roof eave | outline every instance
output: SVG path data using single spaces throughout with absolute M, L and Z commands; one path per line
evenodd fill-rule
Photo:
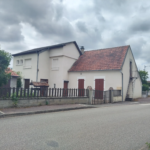
M 74 71 L 67 71 L 70 72 L 88 72 L 91 71 L 89 72 L 94 71 L 120 71 L 122 69 L 108 69 L 106 70 L 86 70 Z
M 74 43 L 80 55 L 82 55 L 82 53 L 79 48 L 76 42 L 77 41 L 70 41 L 72 42 L 63 43 L 58 45 L 50 46 L 39 48 L 38 47 L 36 51 L 36 48 L 35 51 L 29 52 L 31 51 L 27 52 L 22 52 L 14 54 L 11 55 L 13 56 L 17 56 L 30 54 L 37 53 L 52 49 L 57 48 L 59 48 L 65 46 L 67 44 Z M 34 49 L 33 48 L 33 50 L 34 50 Z
M 122 64 L 121 69 L 122 70 L 125 60 L 126 57 L 129 49 L 130 47 L 130 45 L 129 45 L 127 50 Z

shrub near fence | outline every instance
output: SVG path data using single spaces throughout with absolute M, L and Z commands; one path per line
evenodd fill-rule
M 21 88 L 0 88 L 0 97 L 1 99 L 10 98 L 11 98 L 15 93 L 16 97 L 21 98 L 30 98 L 47 97 L 51 97 L 49 98 L 54 97 L 88 97 L 88 89 L 69 89 L 53 88 L 31 88 L 27 89 Z

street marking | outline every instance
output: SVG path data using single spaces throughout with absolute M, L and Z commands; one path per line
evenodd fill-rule
M 150 103 L 146 104 L 139 104 L 145 106 L 147 105 L 150 105 Z
M 79 104 L 77 105 L 87 106 L 89 105 Z
M 134 103 L 140 103 L 138 102 L 131 102 Z
M 4 114 L 4 112 L 0 111 L 1 114 Z

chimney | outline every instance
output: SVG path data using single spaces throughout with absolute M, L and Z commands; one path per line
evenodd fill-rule
M 83 55 L 84 53 L 84 46 L 81 46 L 80 49 L 81 51 Z

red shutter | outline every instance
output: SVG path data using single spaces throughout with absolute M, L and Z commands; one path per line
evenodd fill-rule
M 68 96 L 68 82 L 64 82 L 64 87 L 63 96 Z
M 95 79 L 95 90 L 99 90 L 103 91 L 104 89 L 104 79 Z
M 84 79 L 79 79 L 78 82 L 78 90 L 79 88 L 78 92 L 79 96 L 84 96 Z
M 104 83 L 104 79 L 95 79 L 95 98 L 99 99 L 103 99 Z
M 68 87 L 68 82 L 64 82 L 64 89 L 67 89 Z

